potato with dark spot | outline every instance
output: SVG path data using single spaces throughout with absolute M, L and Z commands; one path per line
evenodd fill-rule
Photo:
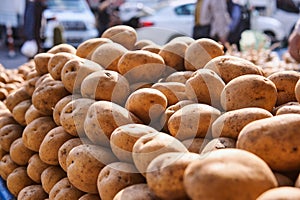
M 19 193 L 17 197 L 18 200 L 43 200 L 48 197 L 47 193 L 44 191 L 41 185 L 30 185 L 22 189 Z
M 50 166 L 41 160 L 39 154 L 35 153 L 37 154 L 32 155 L 28 162 L 27 169 L 27 173 L 29 177 L 37 183 L 41 183 L 41 175 L 44 170 L 48 167 Z
M 78 199 L 83 195 L 86 194 L 82 191 L 81 191 L 71 184 L 67 177 L 66 177 L 57 182 L 52 188 L 49 194 L 49 199 L 73 200 Z
M 21 125 L 17 124 L 8 124 L 0 128 L 0 145 L 3 150 L 7 152 L 9 152 L 11 145 L 15 140 L 21 137 L 22 137 L 23 129 L 23 128 Z
M 231 138 L 223 137 L 218 137 L 220 138 L 215 138 L 208 142 L 204 148 L 203 149 L 201 153 L 201 154 L 205 154 L 205 153 L 221 149 L 230 148 L 236 148 L 236 140 Z
M 20 166 L 14 162 L 11 158 L 9 154 L 5 154 L 7 155 L 4 155 L 0 161 L 0 175 L 3 180 L 7 180 L 8 175 L 12 173 L 14 169 L 15 169 Z
M 44 170 L 41 175 L 41 184 L 45 192 L 49 194 L 53 186 L 59 181 L 67 176 L 66 172 L 60 167 L 58 166 L 50 166 L 45 169 Z

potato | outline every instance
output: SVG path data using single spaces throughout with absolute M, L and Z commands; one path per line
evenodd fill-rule
M 186 81 L 185 86 L 186 95 L 188 99 L 202 103 L 208 104 L 218 109 L 221 109 L 220 96 L 225 86 L 224 82 L 216 73 L 211 70 L 207 69 L 198 69 L 198 70 L 194 72 L 192 76 Z
M 258 200 L 270 200 L 270 199 L 274 200 L 278 200 L 282 199 L 289 200 L 299 199 L 300 197 L 300 190 L 299 188 L 284 186 L 286 187 L 281 187 L 270 189 L 261 194 L 257 199 Z
M 186 88 L 184 84 L 183 83 L 175 82 L 159 82 L 161 83 L 156 83 L 151 86 L 151 88 L 156 89 L 162 92 L 167 98 L 168 105 L 166 106 L 170 106 L 175 104 L 179 101 L 184 100 L 188 99 L 187 98 L 185 91 Z
M 9 152 L 11 158 L 16 164 L 21 165 L 27 165 L 28 162 L 30 158 L 35 152 L 31 150 L 26 147 L 25 146 L 21 137 L 17 139 L 11 144 Z
M 32 155 L 28 162 L 27 169 L 27 173 L 29 177 L 37 183 L 41 183 L 41 175 L 44 170 L 48 167 L 50 166 L 44 162 L 40 159 L 40 157 L 38 153 L 35 153 L 37 154 Z
M 92 38 L 84 41 L 78 46 L 76 51 L 76 55 L 82 58 L 91 59 L 93 53 L 96 49 L 98 47 L 104 44 L 108 43 L 112 43 L 112 40 L 111 40 L 107 38 Z
M 17 104 L 13 109 L 12 113 L 14 118 L 20 125 L 24 126 L 28 125 L 26 124 L 25 115 L 26 112 L 32 104 L 30 99 L 27 100 L 25 100 Z
M 144 47 L 151 44 L 155 44 L 156 43 L 151 40 L 147 39 L 141 39 L 137 41 L 136 42 L 134 46 L 134 49 L 132 50 L 140 50 Z
M 47 133 L 56 126 L 56 125 L 53 120 L 52 117 L 44 116 L 46 117 L 41 117 L 34 120 L 25 127 L 23 131 L 22 138 L 24 145 L 29 149 L 38 153 L 40 145 L 42 142 Z
M 167 107 L 167 102 L 168 104 L 167 98 L 162 92 L 156 89 L 150 88 L 143 88 L 135 91 L 136 92 L 131 93 L 126 102 L 125 107 L 127 109 L 134 114 L 139 118 L 146 124 L 150 124 L 150 126 L 155 126 L 156 122 L 157 124 L 157 119 L 162 115 Z
M 7 155 L 4 155 L 0 161 L 0 175 L 3 180 L 7 180 L 8 175 L 12 173 L 14 169 L 15 169 L 20 166 L 14 162 L 11 158 L 9 154 L 5 154 Z
M 298 102 L 300 102 L 300 81 L 298 80 L 296 84 L 294 90 L 295 88 L 294 92 L 295 90 L 295 96 Z
M 39 53 L 35 55 L 33 59 L 35 64 L 35 68 L 39 75 L 42 75 L 48 73 L 48 63 L 50 59 L 55 55 L 51 53 L 43 52 L 45 53 Z
M 21 137 L 22 137 L 23 128 L 21 125 L 17 124 L 8 124 L 0 128 L 0 145 L 3 150 L 7 152 L 9 152 L 10 147 L 13 142 L 17 139 Z
M 209 142 L 210 140 L 206 138 L 190 138 L 192 139 L 187 139 L 182 141 L 182 145 L 183 143 L 186 148 L 187 148 L 189 152 L 194 153 L 201 153 L 202 151 Z
M 53 110 L 53 116 L 52 114 L 54 122 L 59 126 L 61 125 L 60 118 L 61 112 L 64 107 L 71 101 L 77 99 L 81 97 L 81 95 L 74 94 L 68 95 L 59 100 L 55 105 L 54 109 Z
M 100 197 L 103 200 L 109 200 L 113 199 L 116 194 L 121 190 L 131 185 L 143 183 L 145 183 L 145 179 L 137 170 L 133 164 L 131 164 L 123 162 L 113 162 L 104 167 L 100 172 L 98 176 L 97 182 L 97 186 Z
M 183 83 L 185 84 L 187 80 L 191 77 L 194 72 L 192 71 L 178 71 L 174 72 L 169 75 L 165 78 L 165 82 L 176 82 Z
M 243 108 L 226 112 L 224 113 L 213 122 L 212 127 L 212 135 L 214 138 L 223 137 L 227 137 L 235 139 L 237 139 L 238 136 L 240 132 L 244 126 L 251 122 L 259 119 L 268 118 L 273 116 L 270 112 L 262 108 L 252 107 L 248 107 L 250 108 Z
M 224 46 L 213 40 L 208 38 L 201 38 L 192 42 L 187 48 L 185 52 L 185 63 L 184 63 L 186 71 L 194 71 L 198 69 L 203 68 L 206 64 L 208 62 L 212 59 L 216 57 L 224 55 Z
M 16 200 L 43 200 L 47 198 L 48 196 L 46 192 L 43 189 L 41 185 L 31 185 L 24 187 L 19 193 Z
M 0 100 L 2 101 L 6 99 L 9 94 L 9 93 L 6 89 L 1 87 L 0 90 Z
M 4 151 L 0 145 L 0 161 L 3 157 L 3 156 L 7 154 L 7 152 L 5 150 Z
M 85 98 L 78 98 L 72 100 L 64 106 L 64 107 L 61 112 L 60 117 L 60 121 L 61 125 L 65 130 L 68 133 L 73 136 L 87 137 L 86 136 L 84 132 L 84 120 L 86 117 L 89 108 L 95 101 L 91 99 Z
M 80 94 L 81 90 L 81 84 L 85 77 L 94 72 L 101 70 L 103 70 L 103 67 L 92 61 L 85 59 L 78 58 L 74 58 L 66 62 L 61 71 L 61 80 L 67 91 L 73 94 Z
M 237 142 L 237 148 L 246 150 L 252 152 L 260 157 L 269 165 L 271 169 L 279 172 L 283 171 L 287 171 L 298 170 L 300 166 L 299 156 L 300 152 L 300 147 L 298 129 L 300 122 L 300 114 L 283 114 L 285 115 L 280 115 L 269 118 L 262 119 L 254 121 L 246 125 L 241 131 L 238 137 Z M 281 147 L 279 148 L 273 148 L 275 147 Z
M 75 187 L 71 184 L 67 177 L 66 177 L 57 182 L 52 188 L 49 194 L 49 199 L 66 200 L 72 200 L 79 199 L 83 194 L 84 196 L 84 192 L 81 191 Z
M 100 200 L 100 198 L 98 194 L 88 194 L 90 193 L 86 194 L 80 197 L 79 200 Z
M 59 148 L 58 153 L 58 158 L 59 164 L 64 171 L 67 172 L 67 167 L 66 160 L 69 153 L 73 148 L 82 144 L 83 144 L 83 141 L 79 138 L 73 138 L 68 140 Z
M 55 53 L 65 52 L 73 54 L 77 53 L 76 52 L 76 48 L 73 46 L 69 44 L 63 43 L 64 44 L 59 44 L 54 46 L 46 52 L 48 53 L 57 54 Z
M 67 141 L 72 138 L 73 138 L 72 135 L 68 134 L 62 126 L 59 126 L 52 129 L 47 133 L 42 142 L 39 149 L 39 155 L 41 160 L 47 164 L 52 165 L 57 165 L 59 164 L 58 157 L 58 151 L 61 146 Z
M 187 148 L 178 140 L 175 138 L 165 133 L 160 132 L 156 132 L 156 133 L 147 134 L 139 138 L 135 143 L 132 150 L 132 155 L 134 163 L 139 172 L 141 173 L 145 176 L 147 172 L 147 168 L 150 163 L 154 158 L 163 153 L 172 152 L 188 152 Z
M 114 200 L 130 200 L 158 200 L 158 199 L 150 189 L 146 183 L 142 183 L 140 184 L 136 184 L 126 187 L 118 192 L 113 199 Z
M 227 55 L 223 55 L 214 58 L 209 61 L 204 67 L 205 69 L 209 69 L 213 71 L 219 75 L 226 84 L 233 79 L 239 76 L 247 74 L 252 74 L 263 75 L 262 69 L 258 66 L 256 65 L 252 62 L 243 58 L 242 58 L 235 56 Z
M 249 152 L 238 149 L 219 149 L 221 150 L 211 152 L 207 154 L 203 155 L 203 159 L 197 160 L 190 163 L 185 170 L 183 179 L 186 192 L 191 199 L 229 199 L 233 200 L 238 199 L 256 199 L 261 194 L 269 189 L 277 187 L 277 182 L 273 173 L 267 164 L 259 157 Z M 223 189 L 226 184 L 226 190 Z
M 5 103 L 8 109 L 12 112 L 14 107 L 21 102 L 25 100 L 27 100 L 31 98 L 31 97 L 27 92 L 24 87 L 21 87 L 17 89 L 10 93 L 9 94 L 6 98 L 6 99 Z
M 285 186 L 294 186 L 294 181 L 292 179 L 285 175 L 281 173 L 275 172 L 274 173 L 274 174 L 278 183 L 279 188 L 280 187 Z
M 164 59 L 166 65 L 176 70 L 177 71 L 184 71 L 185 69 L 184 64 L 184 60 L 185 52 L 188 46 L 189 45 L 182 41 L 172 41 L 174 42 L 169 42 L 167 43 L 163 46 L 162 47 L 158 54 Z
M 162 46 L 157 44 L 150 44 L 148 45 L 147 45 L 141 48 L 141 50 L 148 51 L 152 53 L 159 54 L 160 50 L 161 50 Z
M 77 56 L 71 53 L 64 52 L 61 52 L 54 54 L 50 59 L 48 63 L 48 71 L 50 75 L 51 75 L 54 80 L 61 80 L 61 73 L 62 69 L 66 63 L 67 62 L 72 59 L 77 57 Z
M 96 100 L 102 100 L 109 101 L 122 105 L 124 104 L 130 92 L 129 83 L 125 77 L 121 75 L 117 72 L 109 70 L 102 70 L 91 73 L 88 76 L 84 78 L 81 84 L 81 95 L 84 97 Z
M 91 60 L 98 64 L 104 68 L 108 70 L 110 70 L 118 72 L 118 64 L 119 60 L 124 53 L 128 51 L 125 47 L 120 44 L 116 43 L 107 43 L 102 45 L 101 45 L 96 48 L 91 56 Z
M 187 36 L 180 36 L 176 37 L 169 42 L 179 42 L 177 41 L 181 42 L 185 42 L 188 46 L 189 45 L 193 42 L 196 40 L 195 39 L 191 37 Z
M 97 179 L 98 175 L 103 168 L 110 163 L 117 161 L 117 159 L 110 150 L 110 149 L 95 145 L 83 144 L 73 148 L 69 153 L 66 160 L 67 166 L 67 175 L 70 182 L 74 186 L 82 191 L 94 194 L 98 193 L 97 184 Z
M 117 25 L 107 29 L 102 33 L 101 38 L 107 38 L 113 41 L 122 45 L 129 50 L 132 50 L 137 40 L 137 34 L 135 29 L 129 26 L 125 25 Z
M 25 166 L 21 166 L 13 170 L 13 172 L 9 174 L 6 181 L 7 187 L 10 193 L 16 197 L 17 197 L 19 193 L 22 189 L 26 187 L 34 184 L 34 181 L 30 179 L 31 178 L 27 175 L 26 168 Z
M 201 153 L 202 154 L 216 150 L 228 148 L 236 148 L 236 140 L 231 138 L 223 137 L 219 137 L 221 138 L 215 138 L 208 142 L 204 148 L 203 149 Z
M 228 83 L 227 83 L 223 90 L 221 94 L 221 104 L 224 110 L 228 111 L 248 107 L 257 107 L 265 109 L 271 112 L 275 105 L 277 100 L 277 90 L 275 84 L 269 79 L 263 76 L 259 75 L 248 74 L 244 75 L 235 78 Z
M 34 120 L 38 118 L 46 116 L 46 115 L 41 112 L 31 103 L 31 104 L 27 110 L 26 110 L 24 118 L 25 118 L 25 121 L 26 125 L 27 125 L 33 121 Z
M 185 191 L 183 183 L 183 178 L 184 172 L 186 168 L 191 162 L 199 159 L 201 155 L 193 153 L 187 153 L 171 152 L 169 153 L 164 153 L 158 156 L 152 160 L 148 166 L 146 176 L 147 183 L 149 187 L 154 193 L 158 197 L 161 199 L 189 199 Z
M 159 55 L 155 53 L 149 51 L 143 50 L 137 50 L 133 51 L 127 51 L 127 52 L 123 54 L 118 63 L 118 69 L 119 73 L 126 77 L 129 82 L 132 83 L 144 82 L 149 83 L 154 83 L 161 78 L 166 68 L 163 58 Z
M 53 109 L 56 103 L 62 98 L 68 95 L 69 95 L 69 93 L 65 88 L 61 81 L 49 80 L 40 84 L 34 91 L 32 95 L 32 104 L 41 112 L 47 115 L 52 115 Z
M 150 134 L 157 132 L 158 131 L 149 126 L 142 124 L 128 124 L 120 126 L 113 131 L 110 137 L 110 146 L 112 150 L 112 151 L 119 160 L 122 161 L 126 162 L 131 163 L 133 162 L 132 155 L 132 150 L 133 146 L 138 139 L 139 138 L 145 135 Z
M 97 101 L 91 105 L 88 109 L 86 117 L 84 121 L 84 127 L 85 133 L 90 141 L 91 140 L 94 144 L 98 144 L 104 146 L 109 147 L 110 143 L 109 140 L 113 131 L 120 126 L 127 124 L 140 123 L 140 120 L 136 116 L 126 109 L 115 103 L 106 101 Z
M 53 81 L 54 80 L 50 74 L 48 73 L 46 74 L 45 74 L 41 76 L 36 80 L 35 87 L 37 87 L 41 85 L 41 84 L 49 81 Z
M 208 105 L 204 104 L 193 103 L 195 104 L 190 104 L 185 106 L 178 110 L 169 118 L 168 123 L 168 127 L 170 134 L 180 140 L 183 140 L 191 138 L 199 137 L 203 138 L 204 137 L 211 137 L 211 126 L 214 121 L 222 114 L 218 109 Z
M 49 194 L 49 193 L 55 184 L 59 181 L 67 176 L 66 172 L 61 168 L 58 166 L 50 166 L 45 169 L 44 170 L 41 174 L 41 184 L 45 192 Z
M 267 77 L 275 84 L 275 85 L 277 89 L 277 94 L 278 94 L 277 98 L 276 105 L 277 106 L 290 102 L 295 101 L 297 101 L 295 94 L 295 88 L 296 84 L 300 77 L 300 73 L 296 71 L 281 71 L 274 73 Z
M 278 108 L 275 114 L 276 115 L 286 114 L 291 113 L 300 114 L 300 104 L 293 104 L 295 105 L 287 104 L 283 104 L 282 106 L 278 107 Z

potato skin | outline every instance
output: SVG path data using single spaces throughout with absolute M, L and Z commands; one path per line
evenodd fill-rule
M 262 119 L 254 121 L 246 125 L 241 131 L 238 137 L 237 142 L 237 148 L 246 150 L 251 152 L 257 155 L 263 159 L 269 165 L 272 170 L 279 171 L 291 171 L 299 169 L 300 165 L 300 150 L 300 135 L 298 134 L 300 123 L 300 114 L 283 114 L 285 115 L 280 115 L 269 118 Z M 278 146 L 281 148 L 273 148 Z M 265 150 L 269 148 L 269 151 Z
M 283 187 L 280 187 L 271 189 L 267 191 L 266 191 L 257 198 L 257 200 L 269 200 L 271 199 L 276 200 L 283 199 L 290 200 L 299 199 L 300 197 L 300 189 L 295 187 L 287 186 Z
M 84 193 L 85 192 L 81 191 L 72 185 L 67 177 L 66 177 L 57 182 L 52 188 L 49 194 L 49 199 L 59 199 L 70 200 L 79 199 Z
M 0 161 L 0 175 L 3 180 L 7 180 L 7 178 L 13 171 L 15 169 L 19 167 L 19 165 L 14 162 L 11 158 L 9 154 L 5 154 Z
M 140 184 L 136 184 L 126 187 L 117 193 L 113 199 L 114 200 L 129 200 L 127 199 L 136 200 L 158 200 L 158 199 L 150 189 L 146 183 L 142 183 Z
M 16 164 L 21 165 L 27 165 L 28 162 L 30 158 L 35 152 L 31 150 L 26 147 L 25 146 L 21 137 L 17 139 L 16 139 L 11 145 L 9 153 L 11 157 L 11 158 Z
M 45 192 L 49 194 L 49 193 L 55 184 L 59 181 L 67 176 L 66 172 L 60 167 L 58 166 L 49 166 L 42 172 L 41 177 L 41 184 Z
M 37 183 L 41 183 L 41 175 L 44 170 L 48 167 L 49 167 L 49 165 L 43 162 L 40 158 L 39 154 L 35 153 L 37 154 L 32 155 L 28 162 L 27 169 L 27 173 L 30 178 Z
M 47 193 L 44 191 L 41 185 L 31 185 L 22 189 L 19 193 L 17 197 L 17 200 L 43 200 L 48 197 Z

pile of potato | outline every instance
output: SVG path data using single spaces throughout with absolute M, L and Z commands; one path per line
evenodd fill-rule
M 6 182 L 8 190 L 19 200 L 36 200 L 40 199 L 59 200 L 97 200 L 207 199 L 253 200 L 280 199 L 300 199 L 300 133 L 300 72 L 293 70 L 279 70 L 265 71 L 265 68 L 240 56 L 225 54 L 222 45 L 210 39 L 204 38 L 196 40 L 188 37 L 176 38 L 161 47 L 149 40 L 137 40 L 135 29 L 122 25 L 108 28 L 100 38 L 95 38 L 85 41 L 76 48 L 66 44 L 57 45 L 47 52 L 38 54 L 31 61 L 8 73 L 4 68 L 0 70 L 2 100 L 0 114 L 0 175 Z

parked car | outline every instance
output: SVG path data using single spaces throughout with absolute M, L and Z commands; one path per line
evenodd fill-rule
M 95 17 L 86 1 L 87 0 L 47 0 L 47 9 L 43 13 L 43 18 L 42 33 L 42 38 L 44 38 L 43 47 L 46 49 L 53 47 L 54 43 L 53 39 L 54 37 L 54 29 L 57 27 L 61 27 L 62 33 L 62 37 L 65 43 L 70 44 L 76 47 L 82 42 L 88 39 L 93 38 L 98 36 L 98 31 L 96 27 L 96 21 Z
M 140 23 L 142 27 L 137 29 L 138 35 L 138 39 L 150 39 L 154 41 L 158 44 L 164 44 L 176 37 L 181 36 L 192 36 L 192 32 L 194 23 L 194 13 L 196 0 L 175 0 L 177 1 L 172 1 L 168 4 L 156 9 L 152 14 L 140 17 Z M 254 9 L 251 13 L 251 30 L 262 32 L 270 36 L 273 42 L 278 41 L 284 41 L 290 33 L 291 28 L 297 20 L 299 15 L 297 14 L 277 9 L 272 10 L 272 13 L 268 15 L 264 15 L 258 12 L 262 10 L 254 10 L 257 9 L 267 9 L 275 4 L 276 8 L 276 1 L 272 0 L 267 0 L 265 1 L 257 1 L 259 5 L 254 2 L 249 5 Z M 293 16 L 289 19 L 288 17 L 289 23 L 282 21 L 289 16 Z

